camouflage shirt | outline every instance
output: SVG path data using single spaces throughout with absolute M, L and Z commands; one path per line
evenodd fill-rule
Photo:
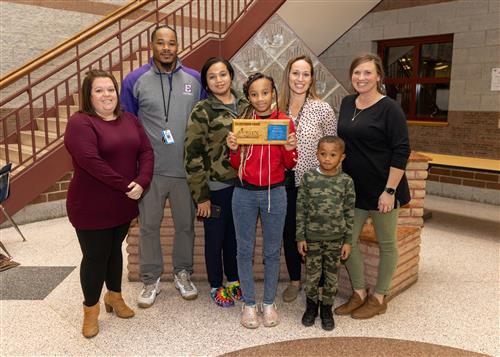
M 302 178 L 299 188 L 297 200 L 296 223 L 296 241 L 306 240 L 310 241 L 319 240 L 339 240 L 345 243 L 352 244 L 352 232 L 354 212 L 355 197 L 355 193 L 353 181 L 349 176 L 341 171 L 333 176 L 328 176 L 323 174 L 316 168 L 305 173 Z
M 209 95 L 207 99 L 198 102 L 193 109 L 189 117 L 184 147 L 185 153 L 184 157 L 187 180 L 193 199 L 197 203 L 201 203 L 210 199 L 209 181 L 222 182 L 237 178 L 237 174 L 230 164 L 229 155 L 229 150 L 226 143 L 226 137 L 232 129 L 232 119 L 238 117 L 237 113 L 232 112 L 230 108 L 224 104 L 213 95 Z M 233 95 L 237 98 L 237 110 L 240 114 L 244 108 L 248 106 L 248 101 L 233 91 Z

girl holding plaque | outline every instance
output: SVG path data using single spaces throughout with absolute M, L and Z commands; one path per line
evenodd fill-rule
M 333 110 L 328 103 L 319 99 L 316 90 L 313 61 L 308 57 L 303 55 L 291 59 L 286 66 L 281 83 L 281 92 L 279 98 L 279 107 L 286 108 L 287 115 L 292 118 L 296 129 L 297 145 L 299 156 L 296 168 L 287 171 L 287 182 L 286 186 L 287 196 L 287 210 L 283 238 L 283 242 L 286 264 L 290 279 L 290 283 L 283 293 L 283 302 L 291 302 L 296 299 L 301 288 L 301 257 L 297 250 L 295 239 L 296 235 L 296 203 L 299 184 L 303 174 L 319 165 L 316 154 L 319 139 L 328 135 L 336 136 L 337 130 L 337 121 Z
M 260 213 L 263 235 L 263 251 L 265 267 L 264 278 L 264 294 L 262 308 L 264 326 L 269 327 L 275 326 L 280 322 L 274 301 L 278 283 L 280 260 L 280 253 L 287 201 L 284 183 L 286 169 L 291 169 L 295 166 L 297 158 L 295 133 L 293 122 L 289 120 L 289 135 L 285 144 L 277 145 L 266 144 L 238 145 L 236 136 L 232 133 L 228 134 L 227 143 L 230 150 L 231 165 L 238 170 L 240 185 L 235 188 L 232 201 L 232 207 L 236 233 L 238 270 L 244 303 L 241 316 L 241 324 L 247 328 L 255 328 L 259 327 L 258 311 L 256 303 L 253 273 L 253 260 L 257 219 Z M 273 110 L 272 105 L 277 93 L 273 78 L 260 73 L 255 73 L 249 77 L 243 89 L 251 104 L 245 112 L 245 118 L 254 119 L 289 119 L 286 115 L 277 109 Z

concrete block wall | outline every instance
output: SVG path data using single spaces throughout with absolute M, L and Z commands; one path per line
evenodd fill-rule
M 382 11 L 372 11 L 318 57 L 322 62 L 346 88 L 350 87 L 348 73 L 351 60 L 359 54 L 377 51 L 377 41 L 382 40 L 444 34 L 454 34 L 448 125 L 443 127 L 413 125 L 409 127 L 412 150 L 495 159 L 500 158 L 500 146 L 498 142 L 500 123 L 500 91 L 490 91 L 491 73 L 492 68 L 500 67 L 500 0 L 458 0 L 441 2 L 426 5 L 414 6 L 414 2 L 398 2 L 398 8 Z

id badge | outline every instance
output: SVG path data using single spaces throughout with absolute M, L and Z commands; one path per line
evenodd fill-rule
M 170 130 L 168 129 L 162 131 L 162 141 L 166 144 L 174 144 L 174 139 L 172 134 Z

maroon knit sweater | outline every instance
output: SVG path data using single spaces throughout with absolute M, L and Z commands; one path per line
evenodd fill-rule
M 69 119 L 64 138 L 64 143 L 73 160 L 74 174 L 69 186 L 67 198 L 67 211 L 69 220 L 76 229 L 91 230 L 111 228 L 128 222 L 138 215 L 138 202 L 129 198 L 124 194 L 131 190 L 127 187 L 133 180 L 146 190 L 151 180 L 154 163 L 154 158 L 151 146 L 142 126 L 135 116 L 129 113 L 124 113 L 114 121 L 108 121 L 82 113 L 76 113 Z

